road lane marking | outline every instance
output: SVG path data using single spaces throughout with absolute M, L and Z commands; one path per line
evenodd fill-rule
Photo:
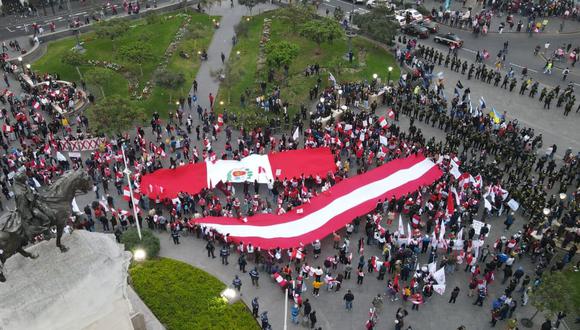
M 511 66 L 515 66 L 515 67 L 523 69 L 525 67 L 518 64 L 509 62 L 511 63 L 508 64 Z M 538 71 L 533 69 L 528 68 L 528 71 L 535 73 L 538 73 Z

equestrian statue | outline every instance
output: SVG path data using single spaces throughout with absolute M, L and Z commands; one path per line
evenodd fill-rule
M 50 239 L 52 235 L 51 228 L 56 226 L 56 246 L 63 252 L 69 250 L 60 242 L 67 221 L 72 213 L 72 201 L 78 192 L 86 193 L 92 188 L 92 180 L 85 170 L 79 169 L 66 172 L 44 191 L 40 192 L 35 191 L 28 183 L 28 178 L 25 172 L 17 174 L 14 178 L 14 191 L 16 203 L 16 208 L 0 216 L 0 282 L 4 282 L 6 278 L 3 272 L 3 267 L 6 260 L 16 253 L 33 259 L 38 256 L 24 250 L 24 246 L 32 242 L 39 236 Z

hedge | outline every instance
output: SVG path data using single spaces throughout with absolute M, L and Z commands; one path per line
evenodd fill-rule
M 136 228 L 132 228 L 124 231 L 121 237 L 121 243 L 124 244 L 125 250 L 133 252 L 138 248 L 143 248 L 146 252 L 147 258 L 153 259 L 157 257 L 160 249 L 160 245 L 159 238 L 153 234 L 153 232 L 147 229 L 141 229 L 142 236 L 142 240 L 139 240 L 138 233 Z
M 244 303 L 240 301 L 230 305 L 220 297 L 220 293 L 226 286 L 216 278 L 202 270 L 172 259 L 161 258 L 134 264 L 129 271 L 134 289 L 159 320 L 168 330 L 193 329 L 215 329 L 258 330 L 259 326 Z

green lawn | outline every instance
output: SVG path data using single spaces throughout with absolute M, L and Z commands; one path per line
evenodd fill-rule
M 129 271 L 133 287 L 141 298 L 168 330 L 194 329 L 215 330 L 229 329 L 244 330 L 256 330 L 260 328 L 245 304 L 239 301 L 230 305 L 220 297 L 220 293 L 226 286 L 216 278 L 202 270 L 176 260 L 162 258 L 133 265 Z
M 86 50 L 84 57 L 88 60 L 96 60 L 112 62 L 121 65 L 124 73 L 119 73 L 108 69 L 113 77 L 101 86 L 105 95 L 119 95 L 132 99 L 149 114 L 155 111 L 164 114 L 175 108 L 174 103 L 176 99 L 187 94 L 201 62 L 196 52 L 208 47 L 213 34 L 212 17 L 204 14 L 179 12 L 160 15 L 158 19 L 141 19 L 133 21 L 128 21 L 128 30 L 115 39 L 98 37 L 96 32 L 91 32 L 80 36 Z M 178 41 L 176 50 L 168 60 L 167 71 L 184 74 L 185 81 L 179 88 L 166 88 L 155 86 L 148 97 L 143 100 L 137 100 L 130 95 L 128 78 L 138 85 L 137 91 L 141 91 L 147 82 L 151 80 L 153 74 L 163 60 L 166 49 L 175 37 L 176 33 L 185 21 L 188 16 L 192 17 L 184 37 Z M 62 80 L 80 81 L 79 71 L 83 76 L 94 67 L 87 65 L 81 65 L 77 68 L 62 61 L 63 56 L 75 45 L 76 41 L 73 37 L 49 43 L 47 53 L 32 65 L 33 70 L 52 73 L 59 73 Z M 140 65 L 132 59 L 120 55 L 120 49 L 126 45 L 143 43 L 151 56 Z M 102 93 L 98 87 L 89 85 L 89 88 L 95 96 L 100 97 Z M 180 56 L 180 50 L 190 55 L 190 59 L 185 59 Z
M 569 282 L 569 286 L 571 289 L 570 293 L 572 296 L 572 300 L 573 300 L 576 311 L 576 313 L 580 313 L 580 272 L 571 271 L 567 271 L 569 272 L 566 272 L 566 276 Z
M 388 66 L 394 66 L 390 79 L 396 79 L 399 75 L 399 69 L 392 55 L 374 44 L 361 38 L 353 38 L 352 42 L 355 59 L 354 63 L 350 63 L 342 57 L 348 50 L 348 39 L 344 37 L 331 43 L 323 43 L 319 52 L 316 43 L 300 36 L 298 32 L 299 26 L 293 26 L 279 16 L 284 14 L 283 10 L 278 10 L 253 17 L 247 21 L 248 27 L 247 36 L 240 36 L 238 44 L 234 48 L 230 57 L 230 71 L 218 94 L 218 102 L 223 101 L 228 112 L 233 112 L 244 115 L 252 113 L 258 117 L 265 118 L 264 113 L 255 107 L 253 100 L 260 95 L 259 85 L 261 81 L 267 81 L 267 67 L 257 72 L 257 60 L 259 53 L 259 45 L 265 18 L 272 18 L 272 23 L 270 43 L 285 40 L 293 43 L 299 46 L 299 55 L 289 64 L 289 78 L 285 78 L 283 69 L 277 69 L 273 83 L 268 85 L 267 90 L 272 91 L 276 85 L 281 87 L 281 97 L 283 101 L 288 101 L 290 105 L 289 112 L 291 116 L 299 110 L 301 104 L 307 105 L 309 101 L 309 90 L 316 84 L 317 76 L 305 77 L 304 71 L 308 65 L 318 63 L 322 69 L 321 78 L 323 86 L 329 86 L 328 73 L 323 71 L 331 72 L 338 81 L 351 81 L 370 80 L 375 72 L 385 80 Z M 251 91 L 250 100 L 246 101 L 246 108 L 242 109 L 240 103 L 240 96 L 247 88 Z

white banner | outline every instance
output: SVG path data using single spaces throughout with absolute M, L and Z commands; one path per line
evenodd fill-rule
M 239 183 L 247 181 L 252 183 L 256 180 L 260 183 L 264 184 L 274 180 L 270 163 L 267 155 L 251 155 L 244 158 L 240 161 L 230 160 L 219 160 L 215 162 L 207 162 L 207 173 L 208 187 L 213 187 L 220 182 L 226 182 Z
M 515 200 L 514 199 L 510 199 L 507 204 L 513 211 L 517 211 L 519 207 L 519 203 Z
M 433 272 L 433 277 L 438 284 L 445 284 L 446 280 L 445 276 L 444 267 L 442 267 L 434 273 Z
M 446 287 L 446 285 L 444 284 L 436 284 L 438 285 L 433 285 L 433 287 L 434 291 L 441 295 L 443 295 L 445 291 Z

